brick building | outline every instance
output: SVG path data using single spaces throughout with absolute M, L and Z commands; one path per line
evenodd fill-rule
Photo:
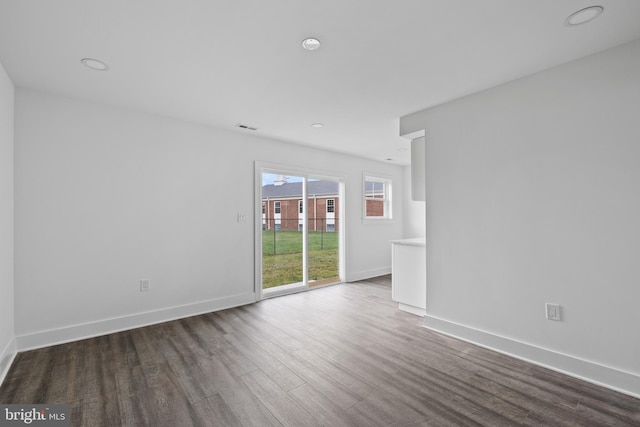
M 262 186 L 262 222 L 264 230 L 302 230 L 303 219 L 305 215 L 304 211 L 302 193 L 302 183 L 282 181 Z M 340 210 L 339 183 L 334 181 L 308 181 L 307 185 L 308 199 L 308 231 L 324 231 L 331 232 L 338 231 Z

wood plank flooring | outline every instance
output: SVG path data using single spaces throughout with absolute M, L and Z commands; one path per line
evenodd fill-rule
M 390 298 L 390 277 L 316 289 L 308 292 L 265 300 L 260 303 L 18 354 L 0 391 L 0 403 L 69 403 L 72 425 L 95 426 L 474 426 L 544 425 L 555 426 L 640 426 L 640 400 L 596 386 L 426 330 L 418 317 L 399 311 Z

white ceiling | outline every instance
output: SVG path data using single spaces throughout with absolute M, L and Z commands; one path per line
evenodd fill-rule
M 398 164 L 409 164 L 409 142 L 398 136 L 398 120 L 401 116 L 633 40 L 640 38 L 640 0 L 233 0 L 0 0 L 0 61 L 16 85 L 154 113 L 241 132 L 252 132 L 233 128 L 238 122 L 257 127 L 255 134 L 383 160 L 391 157 Z M 595 21 L 575 28 L 563 25 L 568 14 L 595 3 L 604 6 L 605 12 Z M 111 68 L 106 72 L 89 71 L 79 61 L 86 56 L 104 60 Z M 323 47 L 313 53 L 302 49 L 300 41 L 309 36 L 320 38 Z M 326 124 L 322 129 L 311 128 L 316 121 Z

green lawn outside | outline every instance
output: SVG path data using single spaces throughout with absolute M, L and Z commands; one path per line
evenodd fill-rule
M 285 284 L 295 283 L 303 281 L 302 262 L 302 233 L 295 231 L 282 231 L 264 230 L 262 238 L 263 260 L 263 288 L 268 288 Z M 309 266 L 309 280 L 317 280 L 339 276 L 338 263 L 338 233 L 330 232 L 310 232 L 308 240 L 309 250 L 308 258 Z

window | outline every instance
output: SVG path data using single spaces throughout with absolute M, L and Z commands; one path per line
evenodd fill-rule
M 335 200 L 333 199 L 329 199 L 328 198 L 326 207 L 327 213 L 334 213 L 335 211 Z
M 262 203 L 262 214 L 265 214 L 266 212 L 266 204 L 264 203 Z
M 364 181 L 364 203 L 365 219 L 391 219 L 391 180 L 384 178 L 368 176 L 365 176 Z
M 303 214 L 303 209 L 304 209 L 303 205 L 303 201 L 301 198 L 298 202 L 298 209 L 299 213 L 298 220 L 298 231 L 303 231 L 303 224 L 304 218 L 302 214 Z
M 281 203 L 280 201 L 276 201 L 274 204 L 274 213 L 276 214 L 280 214 L 281 212 Z

